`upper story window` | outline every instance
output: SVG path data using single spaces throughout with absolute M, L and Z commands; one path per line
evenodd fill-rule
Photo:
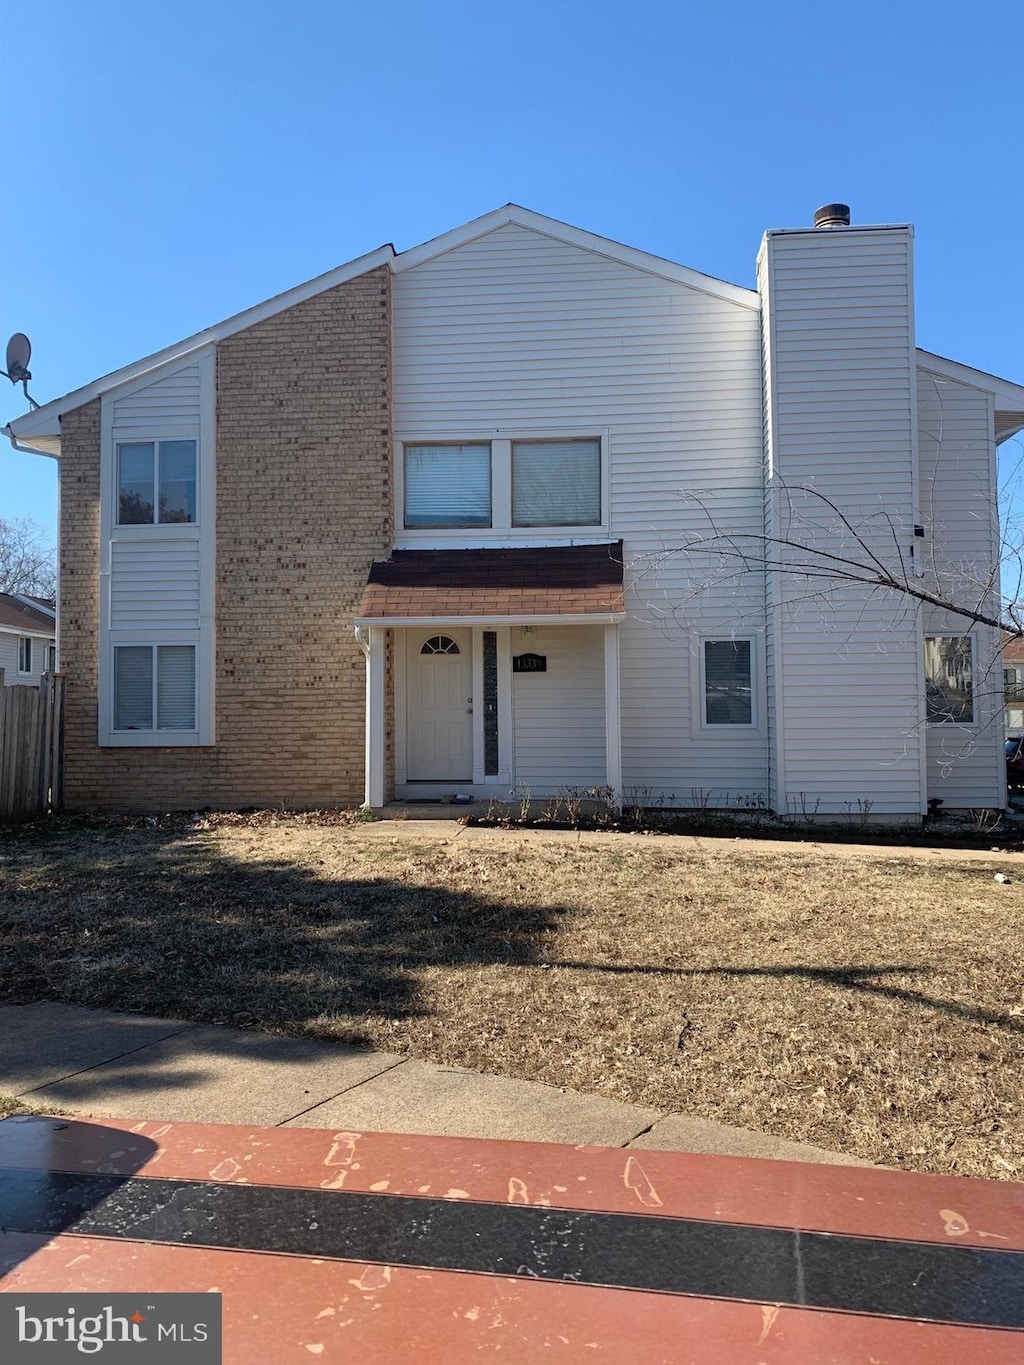
M 122 525 L 188 523 L 196 523 L 196 440 L 171 440 L 122 442 L 117 444 L 117 524 Z
M 407 528 L 454 528 L 489 527 L 491 523 L 491 449 L 489 443 L 477 444 L 405 445 L 405 510 L 404 523 Z
M 513 529 L 602 527 L 607 512 L 602 438 L 582 435 L 557 438 L 495 438 L 487 441 L 406 443 L 401 446 L 400 475 L 403 484 L 401 525 L 406 531 L 483 529 L 507 533 Z
M 573 526 L 601 525 L 601 460 L 600 441 L 596 439 L 513 441 L 511 448 L 512 501 L 512 522 L 515 527 Z

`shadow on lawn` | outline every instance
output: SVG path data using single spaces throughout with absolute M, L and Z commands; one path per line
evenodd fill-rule
M 739 966 L 685 967 L 660 966 L 647 964 L 600 964 L 566 959 L 550 964 L 564 969 L 613 973 L 684 977 L 707 976 L 736 977 L 791 977 L 820 983 L 838 990 L 858 992 L 898 1000 L 974 1022 L 992 1025 L 1013 1033 L 1024 1033 L 1024 1020 L 988 1009 L 970 1006 L 889 984 L 879 984 L 869 978 L 910 973 L 929 975 L 934 969 L 920 964 L 863 965 L 826 968 L 796 964 L 760 967 Z
M 121 831 L 108 840 L 99 835 L 46 845 L 44 862 L 31 847 L 10 860 L 0 883 L 0 1003 L 15 1004 L 43 998 L 91 1007 L 143 1012 L 192 1022 L 229 1024 L 366 1044 L 361 1022 L 368 1015 L 400 1019 L 422 1014 L 417 974 L 432 966 L 525 965 L 538 960 L 539 944 L 567 910 L 557 906 L 508 906 L 480 895 L 374 876 L 339 879 L 317 877 L 315 869 L 288 862 L 247 861 L 223 856 L 211 843 L 172 830 Z

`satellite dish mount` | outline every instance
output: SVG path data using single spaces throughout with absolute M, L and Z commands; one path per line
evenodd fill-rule
M 28 366 L 31 356 L 31 343 L 26 335 L 20 332 L 12 335 L 7 344 L 6 353 L 6 369 L 0 372 L 5 377 L 14 385 L 21 384 L 26 398 L 33 410 L 40 406 L 29 394 L 27 385 L 32 376 Z

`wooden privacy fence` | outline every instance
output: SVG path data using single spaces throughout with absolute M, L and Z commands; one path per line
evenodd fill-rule
M 23 685 L 3 686 L 3 672 L 0 668 L 0 821 L 30 818 L 58 808 L 60 801 L 64 699 L 64 677 L 59 674 L 44 674 L 38 686 Z

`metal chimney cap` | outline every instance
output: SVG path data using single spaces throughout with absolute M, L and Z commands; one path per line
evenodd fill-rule
M 851 221 L 851 213 L 849 205 L 841 203 L 832 203 L 820 207 L 814 212 L 813 222 L 814 228 L 842 226 L 849 226 Z

